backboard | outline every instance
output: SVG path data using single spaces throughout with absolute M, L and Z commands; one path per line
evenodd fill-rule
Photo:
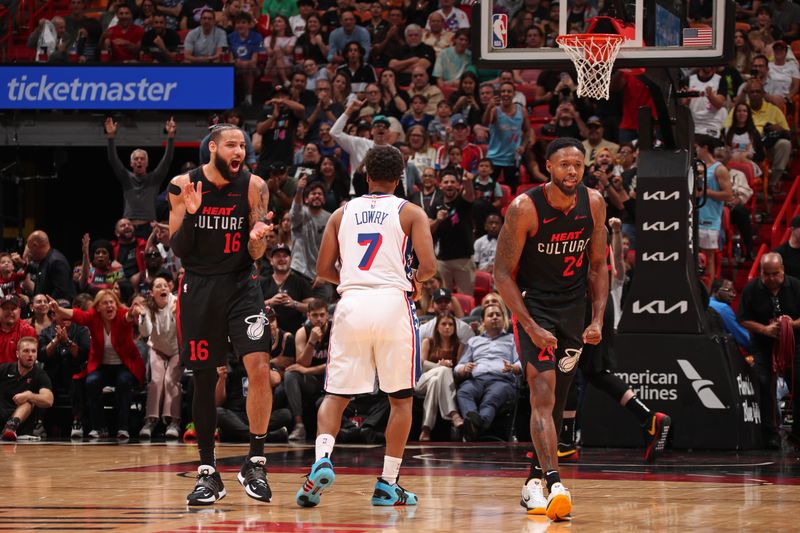
M 707 0 L 700 2 L 689 0 L 564 0 L 545 10 L 540 0 L 483 0 L 473 6 L 472 27 L 473 59 L 480 68 L 550 68 L 569 65 L 569 59 L 553 40 L 559 35 L 578 33 L 619 33 L 626 37 L 615 63 L 615 67 L 686 67 L 723 64 L 733 54 L 735 3 L 731 0 Z M 537 30 L 527 31 L 531 24 L 545 31 L 537 38 Z

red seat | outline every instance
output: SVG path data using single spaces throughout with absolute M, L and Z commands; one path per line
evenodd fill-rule
M 180 43 L 184 43 L 185 39 L 187 35 L 190 30 L 188 29 L 179 29 L 175 31 L 179 37 L 180 41 Z
M 517 189 L 515 195 L 517 196 L 531 189 L 542 185 L 540 184 L 524 183 L 517 185 Z
M 492 275 L 487 272 L 481 271 L 476 271 L 474 290 L 473 294 L 474 298 L 474 302 L 480 303 L 485 296 L 485 295 L 493 291 L 493 284 Z
M 457 299 L 463 310 L 465 315 L 469 314 L 471 310 L 475 307 L 475 299 L 471 296 L 466 294 L 460 293 L 452 293 L 453 298 Z

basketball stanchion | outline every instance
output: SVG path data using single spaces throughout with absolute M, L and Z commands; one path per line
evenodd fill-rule
M 557 36 L 556 41 L 572 60 L 577 72 L 577 96 L 597 99 L 608 99 L 611 74 L 616 57 L 625 38 L 621 35 L 615 34 L 566 34 Z

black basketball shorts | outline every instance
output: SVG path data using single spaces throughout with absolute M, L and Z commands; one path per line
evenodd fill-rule
M 556 369 L 563 374 L 573 374 L 577 368 L 583 346 L 584 319 L 586 304 L 585 291 L 581 291 L 578 297 L 553 293 L 545 293 L 531 294 L 529 290 L 523 299 L 527 309 L 533 319 L 539 326 L 553 334 L 558 339 L 557 348 L 541 349 L 535 345 L 525 330 L 514 319 L 514 332 L 523 369 L 530 363 L 539 372 Z
M 270 348 L 270 326 L 265 314 L 264 300 L 255 268 L 250 270 L 218 275 L 199 275 L 186 272 L 180 281 L 178 296 L 178 319 L 181 360 L 188 369 L 197 369 L 224 366 L 230 349 L 239 357 L 255 352 L 268 352 Z

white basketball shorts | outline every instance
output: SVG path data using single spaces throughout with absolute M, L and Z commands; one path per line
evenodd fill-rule
M 388 393 L 414 388 L 420 374 L 418 321 L 413 303 L 404 292 L 397 289 L 379 289 L 375 290 L 346 290 L 335 308 L 329 346 L 329 355 L 326 369 L 325 392 L 345 396 L 370 393 L 375 390 L 375 379 L 377 374 L 379 390 Z

